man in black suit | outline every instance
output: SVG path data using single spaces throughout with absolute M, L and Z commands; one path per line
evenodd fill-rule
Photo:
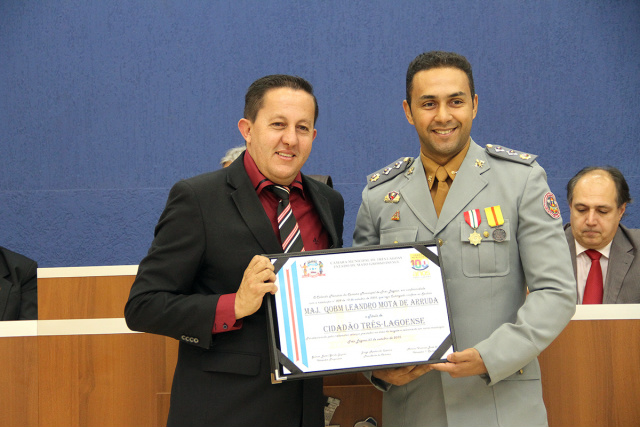
M 237 125 L 246 142 L 246 152 L 226 168 L 179 182 L 171 189 L 166 206 L 155 229 L 155 236 L 147 256 L 142 260 L 125 309 L 125 318 L 131 329 L 173 337 L 180 341 L 178 361 L 173 380 L 168 426 L 279 426 L 322 426 L 324 402 L 321 379 L 294 381 L 271 385 L 266 319 L 263 301 L 265 294 L 277 292 L 272 264 L 262 254 L 283 252 L 276 211 L 280 200 L 271 189 L 272 183 L 284 186 L 291 190 L 290 206 L 298 223 L 305 251 L 342 247 L 344 202 L 340 194 L 328 187 L 301 174 L 300 170 L 308 157 L 317 132 L 314 126 L 318 113 L 317 102 L 310 84 L 301 78 L 284 75 L 273 75 L 261 78 L 252 84 L 246 94 L 244 116 Z
M 37 262 L 26 257 L 0 246 L 0 320 L 37 320 L 38 307 L 37 300 Z

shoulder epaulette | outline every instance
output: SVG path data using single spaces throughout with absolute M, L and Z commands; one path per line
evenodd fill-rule
M 367 177 L 368 184 L 367 184 L 370 189 L 382 183 L 390 180 L 402 173 L 413 163 L 414 159 L 413 157 L 404 157 L 399 159 L 395 162 L 376 172 L 368 176 Z
M 530 165 L 533 163 L 538 156 L 531 154 L 515 150 L 506 147 L 490 144 L 486 144 L 486 152 L 491 156 L 523 164 Z

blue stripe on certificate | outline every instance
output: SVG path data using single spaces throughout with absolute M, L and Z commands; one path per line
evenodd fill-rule
M 287 291 L 282 285 L 286 283 L 284 276 L 284 269 L 281 269 L 278 273 L 278 279 L 281 286 L 279 293 L 281 298 L 282 316 L 284 324 L 285 335 L 286 343 L 286 348 L 287 346 L 285 357 L 291 358 L 292 353 L 293 355 L 291 340 L 291 333 L 290 320 L 286 308 L 290 306 L 287 301 Z
M 296 312 L 298 320 L 298 333 L 301 353 L 302 361 L 305 367 L 308 367 L 307 355 L 306 342 L 305 338 L 301 302 L 299 301 L 300 297 L 299 283 L 298 279 L 297 268 L 297 264 L 295 261 L 292 265 L 292 270 L 293 286 L 294 294 L 293 298 L 295 301 Z

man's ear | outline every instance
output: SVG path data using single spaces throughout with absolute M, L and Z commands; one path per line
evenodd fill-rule
M 472 119 L 475 119 L 477 114 L 478 108 L 478 96 L 479 95 L 475 94 L 473 102 L 473 115 Z
M 408 100 L 404 100 L 403 103 L 403 107 L 405 114 L 406 117 L 408 121 L 411 125 L 414 125 L 412 114 L 410 106 L 407 101 Z
M 623 203 L 620 209 L 620 214 L 619 221 L 621 220 L 624 215 L 626 208 L 626 204 L 628 203 Z
M 243 118 L 239 120 L 238 124 L 238 128 L 241 134 L 247 143 L 249 143 L 251 138 L 251 132 L 252 122 L 247 119 Z

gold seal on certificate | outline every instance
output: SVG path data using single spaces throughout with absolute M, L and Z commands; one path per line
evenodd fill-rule
M 379 368 L 440 362 L 455 349 L 455 338 L 451 325 L 446 288 L 436 242 L 417 242 L 417 243 L 268 255 L 275 267 L 277 291 L 275 295 L 267 295 L 267 313 L 273 382 L 341 372 L 356 372 Z

